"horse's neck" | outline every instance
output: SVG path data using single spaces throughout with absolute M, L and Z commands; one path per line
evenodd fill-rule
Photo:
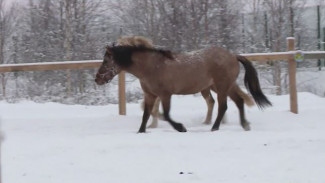
M 145 57 L 135 58 L 133 59 L 133 63 L 130 67 L 126 69 L 126 71 L 132 74 L 141 80 L 142 79 L 147 78 L 159 69 L 158 65 L 160 64 L 157 62 L 163 62 L 163 60 L 157 59 L 154 58 L 149 56 L 150 57 Z

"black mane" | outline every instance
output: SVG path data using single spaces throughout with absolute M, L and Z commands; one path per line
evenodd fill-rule
M 172 52 L 168 50 L 165 50 L 153 48 L 149 48 L 142 46 L 111 46 L 113 47 L 108 47 L 112 53 L 114 61 L 117 64 L 121 67 L 125 67 L 124 68 L 128 67 L 132 65 L 132 54 L 136 52 L 152 52 L 160 54 L 165 57 L 169 59 L 173 59 Z

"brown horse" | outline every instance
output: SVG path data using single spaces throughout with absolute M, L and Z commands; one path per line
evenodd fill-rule
M 243 98 L 236 92 L 236 79 L 239 73 L 239 62 L 242 63 L 246 71 L 244 80 L 246 86 L 252 95 L 257 105 L 262 108 L 272 104 L 262 92 L 257 75 L 257 72 L 249 60 L 242 56 L 232 54 L 222 48 L 215 47 L 188 53 L 173 53 L 169 51 L 139 46 L 108 46 L 105 53 L 103 62 L 96 75 L 95 83 L 102 85 L 108 82 L 122 70 L 130 73 L 137 77 L 140 81 L 141 86 L 144 92 L 145 106 L 142 122 L 139 131 L 140 133 L 145 132 L 147 123 L 155 101 L 158 96 L 161 100 L 163 105 L 164 117 L 177 131 L 182 132 L 188 131 L 183 125 L 172 120 L 169 115 L 171 94 L 191 94 L 212 90 L 218 93 L 218 114 L 211 131 L 219 130 L 220 123 L 227 109 L 227 96 L 229 96 L 236 104 L 240 112 L 240 122 L 244 129 L 249 129 L 249 125 L 245 118 Z
M 149 48 L 154 48 L 154 46 L 151 40 L 147 38 L 140 36 L 125 36 L 118 39 L 117 44 L 119 46 L 141 46 Z M 205 121 L 202 123 L 207 124 L 211 124 L 212 114 L 215 101 L 213 97 L 212 96 L 210 91 L 205 90 L 201 93 L 206 102 L 207 108 L 208 108 Z M 153 108 L 151 112 L 152 121 L 150 125 L 147 127 L 152 128 L 156 128 L 158 125 L 158 118 L 163 119 L 163 115 L 159 113 L 160 98 L 158 96 L 154 104 Z M 236 86 L 236 91 L 244 100 L 245 104 L 249 106 L 253 106 L 254 104 L 252 98 L 242 91 L 239 86 Z M 226 115 L 222 120 L 223 123 L 225 123 L 225 119 Z M 144 101 L 142 104 L 142 108 L 144 109 Z

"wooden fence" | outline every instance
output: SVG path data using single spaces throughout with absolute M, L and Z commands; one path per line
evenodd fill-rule
M 290 110 L 294 113 L 298 113 L 297 91 L 296 88 L 296 62 L 294 56 L 296 52 L 294 48 L 295 42 L 294 38 L 287 38 L 287 52 L 260 53 L 246 54 L 240 54 L 246 57 L 251 61 L 264 62 L 274 60 L 287 60 L 289 65 L 289 80 L 290 102 Z M 85 61 L 71 61 L 57 62 L 37 63 L 15 64 L 4 64 L 0 65 L 0 72 L 7 72 L 30 71 L 58 70 L 67 69 L 82 69 L 99 68 L 103 60 L 87 60 Z M 119 93 L 119 115 L 126 115 L 126 109 L 125 86 L 125 73 L 121 72 L 118 77 Z M 304 51 L 304 59 L 320 59 L 325 58 L 325 51 Z

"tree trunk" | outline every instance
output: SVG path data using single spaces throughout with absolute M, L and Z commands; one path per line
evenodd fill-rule
M 65 0 L 65 21 L 65 44 L 66 56 L 66 60 L 71 60 L 71 43 L 72 39 L 71 26 L 71 1 L 69 0 Z M 68 70 L 66 72 L 66 88 L 67 96 L 71 96 L 71 72 L 72 71 Z
M 275 83 L 274 83 L 277 88 L 276 89 L 276 95 L 281 95 L 282 93 L 281 77 L 281 65 L 280 61 L 275 61 L 274 64 L 274 79 Z
M 3 0 L 0 0 L 0 32 L 0 64 L 4 64 L 4 44 L 6 36 L 5 35 L 5 22 L 2 11 L 4 11 L 4 6 L 3 8 L 4 3 Z M 4 100 L 6 96 L 6 87 L 5 74 L 3 73 L 1 73 L 2 89 L 2 94 Z
M 269 35 L 268 21 L 268 17 L 266 11 L 264 14 L 264 26 L 265 40 L 265 47 L 268 49 L 270 49 L 269 40 L 270 40 Z
M 18 62 L 17 53 L 18 55 L 18 39 L 15 35 L 12 39 L 14 48 L 13 59 L 13 63 L 17 64 Z M 14 72 L 15 84 L 15 89 L 16 87 L 15 94 L 16 98 L 19 98 L 19 85 L 18 76 L 18 72 Z
M 81 32 L 81 33 L 85 38 L 86 36 L 86 0 L 83 0 L 82 2 L 80 20 L 81 28 L 80 26 Z M 80 93 L 84 93 L 85 91 L 85 71 L 83 70 L 79 70 L 79 74 L 78 72 L 79 78 L 78 77 L 79 81 L 79 89 Z
M 5 99 L 6 97 L 6 86 L 5 73 L 1 73 L 2 88 L 2 98 Z
M 208 8 L 209 4 L 208 0 L 205 0 L 204 3 L 204 41 L 206 45 L 208 42 Z
M 290 0 L 289 5 L 289 15 L 290 19 L 289 17 L 290 25 L 290 37 L 294 37 L 295 33 L 294 26 L 294 13 L 293 4 L 294 0 Z

